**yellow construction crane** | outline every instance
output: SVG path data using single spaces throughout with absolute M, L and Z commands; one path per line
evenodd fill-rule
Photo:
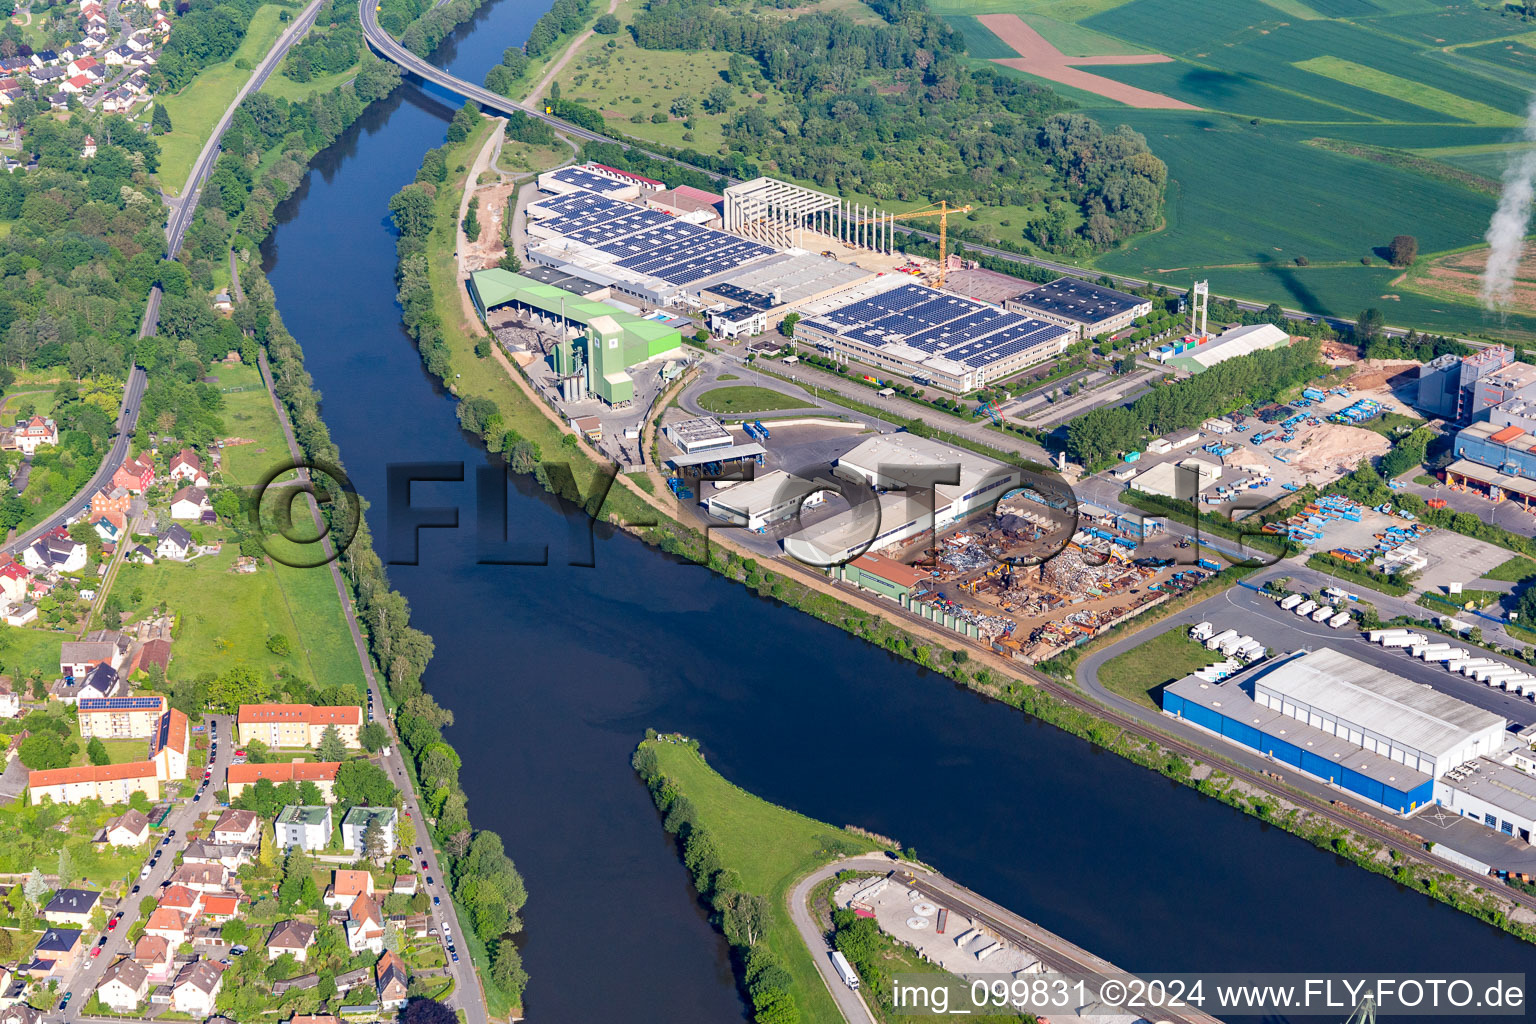
M 940 225 L 939 240 L 940 253 L 937 286 L 943 288 L 947 269 L 947 218 L 949 214 L 960 214 L 972 212 L 973 206 L 952 207 L 942 200 L 925 208 L 904 213 L 872 218 L 860 223 L 867 223 L 884 219 L 899 221 L 932 217 L 938 217 Z

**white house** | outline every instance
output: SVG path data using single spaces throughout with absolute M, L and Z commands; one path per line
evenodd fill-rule
M 189 965 L 178 974 L 172 992 L 174 1010 L 201 1019 L 211 1016 L 215 1010 L 216 998 L 222 986 L 222 972 L 209 961 L 200 960 Z
M 124 957 L 108 968 L 97 988 L 97 995 L 104 1004 L 120 1013 L 129 1013 L 134 1010 L 144 1001 L 149 985 L 148 971 L 130 957 Z
M 162 531 L 157 541 L 156 548 L 157 557 L 183 561 L 188 559 L 193 549 L 193 542 L 190 534 L 185 527 L 173 524 Z
M 204 512 L 212 511 L 206 490 L 199 486 L 187 486 L 172 495 L 170 507 L 172 520 L 199 520 Z

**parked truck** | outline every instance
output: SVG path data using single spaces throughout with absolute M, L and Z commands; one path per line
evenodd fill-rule
M 1215 633 L 1212 624 L 1208 621 L 1203 621 L 1190 628 L 1190 634 L 1191 639 L 1202 642 L 1208 639 Z
M 1340 611 L 1328 620 L 1328 625 L 1334 629 L 1338 629 L 1350 623 L 1352 619 L 1351 615 L 1347 612 Z
M 1205 641 L 1205 647 L 1209 650 L 1215 650 L 1221 647 L 1225 643 L 1231 640 L 1236 639 L 1239 635 L 1237 631 L 1232 629 L 1227 629 L 1221 633 L 1211 637 Z
M 1437 656 L 1452 650 L 1451 645 L 1447 643 L 1428 642 L 1416 645 L 1410 648 L 1410 655 L 1421 660 L 1440 660 Z
M 1335 609 L 1328 605 L 1321 605 L 1310 615 L 1311 619 L 1315 622 L 1321 623 L 1331 618 L 1335 613 Z
M 1221 644 L 1218 649 L 1225 655 L 1230 656 L 1234 655 L 1242 646 L 1253 641 L 1252 636 L 1240 635 L 1228 639 Z
M 1447 670 L 1465 676 L 1479 668 L 1498 664 L 1490 659 L 1470 656 L 1466 658 L 1454 660 L 1446 663 Z
M 1388 648 L 1408 648 L 1425 643 L 1427 639 L 1422 635 L 1406 631 L 1402 631 L 1399 635 L 1388 635 L 1379 641 L 1382 646 Z
M 857 991 L 860 987 L 858 977 L 842 952 L 833 950 L 831 954 L 831 959 L 838 974 L 845 984 L 852 990 Z
M 1263 657 L 1266 649 L 1263 644 L 1256 640 L 1250 640 L 1233 651 L 1235 656 L 1247 662 L 1252 662 Z
M 1304 617 L 1309 615 L 1318 607 L 1316 602 L 1310 599 L 1306 599 L 1300 604 L 1296 606 L 1293 610 L 1296 615 Z
M 1280 607 L 1284 610 L 1291 610 L 1301 603 L 1305 599 L 1303 595 L 1294 593 L 1286 596 L 1280 603 Z

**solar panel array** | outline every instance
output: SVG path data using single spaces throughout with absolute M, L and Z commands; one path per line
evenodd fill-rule
M 632 187 L 630 184 L 613 180 L 580 168 L 569 167 L 553 172 L 551 176 L 556 180 L 599 194 L 619 191 Z
M 778 251 L 770 247 L 606 197 L 583 193 L 574 193 L 539 202 L 542 209 L 556 213 L 538 223 L 568 239 L 617 257 L 616 266 L 682 286 L 735 268 Z
M 890 291 L 828 311 L 801 325 L 877 347 L 898 343 L 980 369 L 1037 346 L 1060 339 L 1067 329 L 916 284 L 904 284 Z
M 158 710 L 161 706 L 161 697 L 127 697 L 125 698 L 84 698 L 78 702 L 80 710 L 87 711 L 114 710 Z

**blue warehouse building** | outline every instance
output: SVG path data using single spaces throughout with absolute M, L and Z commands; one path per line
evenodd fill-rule
M 1433 777 L 1285 714 L 1256 704 L 1235 680 L 1213 684 L 1192 675 L 1166 686 L 1163 695 L 1163 711 L 1236 743 L 1254 749 L 1312 776 L 1400 814 L 1408 814 L 1433 801 Z

